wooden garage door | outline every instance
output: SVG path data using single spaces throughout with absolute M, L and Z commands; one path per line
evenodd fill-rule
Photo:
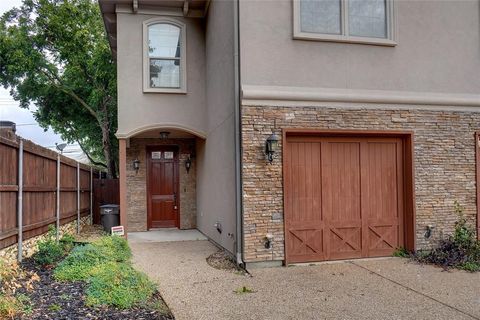
M 391 255 L 395 248 L 404 245 L 403 232 L 403 155 L 402 138 L 306 137 L 287 137 L 284 160 L 285 170 L 284 184 L 285 202 L 286 257 L 287 263 L 383 256 Z

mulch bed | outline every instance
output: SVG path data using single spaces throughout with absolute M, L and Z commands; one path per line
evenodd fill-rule
M 125 310 L 120 310 L 113 307 L 105 307 L 93 308 L 85 305 L 85 294 L 86 284 L 83 282 L 57 282 L 53 277 L 53 269 L 43 269 L 37 266 L 32 259 L 27 259 L 22 263 L 22 267 L 26 270 L 36 272 L 40 278 L 40 281 L 34 283 L 34 290 L 27 292 L 23 289 L 17 291 L 29 296 L 33 305 L 31 314 L 22 316 L 20 319 L 26 319 L 31 320 L 36 319 L 40 320 L 49 319 L 61 320 L 65 319 L 123 319 L 149 320 L 153 319 L 166 320 L 174 319 L 172 315 L 168 315 L 162 314 L 157 310 L 147 307 L 141 307 Z M 152 302 L 160 303 L 164 303 L 158 291 L 152 299 Z
M 221 270 L 225 270 L 243 275 L 247 275 L 247 272 L 243 269 L 239 268 L 231 255 L 223 249 L 219 249 L 218 251 L 212 254 L 206 258 L 207 263 L 212 267 Z

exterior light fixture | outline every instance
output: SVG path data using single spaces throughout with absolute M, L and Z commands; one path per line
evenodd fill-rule
M 276 152 L 277 152 L 278 147 L 278 143 L 280 139 L 274 132 L 273 134 L 268 137 L 265 144 L 265 153 L 270 164 L 271 163 L 272 163 Z
M 188 173 L 192 165 L 191 157 L 189 154 L 185 162 L 185 168 L 187 172 Z
M 160 139 L 164 139 L 162 140 L 168 139 L 170 132 L 165 131 L 161 131 L 163 132 L 160 132 Z
M 133 162 L 133 168 L 137 173 L 140 167 L 140 160 L 136 159 Z

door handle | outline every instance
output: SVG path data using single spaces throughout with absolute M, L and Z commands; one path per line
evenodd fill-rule
M 176 210 L 177 204 L 177 195 L 175 191 L 173 195 L 174 199 L 174 207 Z

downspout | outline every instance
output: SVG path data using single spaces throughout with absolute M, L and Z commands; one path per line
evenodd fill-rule
M 244 267 L 243 256 L 243 201 L 242 196 L 243 192 L 242 175 L 242 160 L 241 117 L 241 102 L 240 87 L 241 83 L 240 72 L 240 56 L 239 52 L 240 46 L 240 33 L 239 26 L 240 22 L 239 15 L 239 0 L 234 0 L 233 7 L 234 5 L 234 84 L 234 112 L 235 134 L 235 163 L 236 201 L 236 238 L 235 245 L 237 265 Z

